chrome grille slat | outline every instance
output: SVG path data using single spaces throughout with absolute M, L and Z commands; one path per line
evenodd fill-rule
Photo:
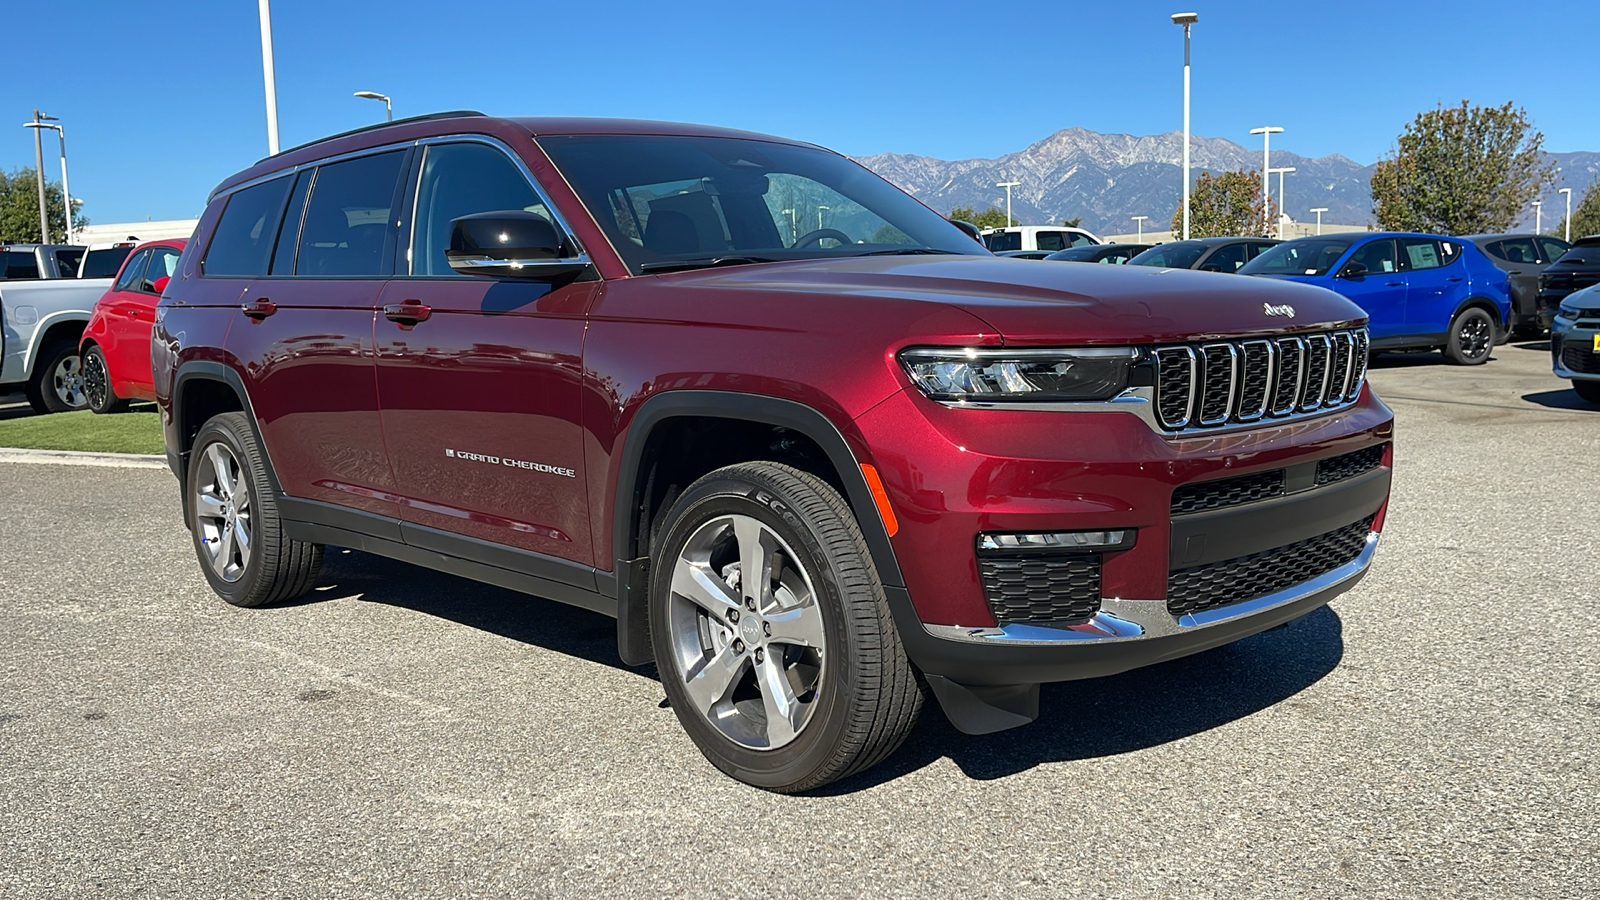
M 1349 405 L 1358 398 L 1365 378 L 1370 342 L 1364 328 L 1299 336 L 1212 341 L 1201 344 L 1159 346 L 1153 349 L 1157 416 L 1160 426 L 1170 432 L 1198 432 L 1230 426 L 1301 417 Z

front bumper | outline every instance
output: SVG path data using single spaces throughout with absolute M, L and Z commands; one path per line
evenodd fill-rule
M 1596 336 L 1600 334 L 1600 324 L 1592 320 L 1585 320 L 1583 325 L 1572 323 L 1565 319 L 1556 319 L 1551 330 L 1552 371 L 1556 376 L 1571 380 L 1600 380 L 1600 354 L 1596 348 Z

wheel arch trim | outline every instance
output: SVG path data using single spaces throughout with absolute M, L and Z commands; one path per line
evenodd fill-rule
M 201 381 L 225 384 L 236 394 L 263 455 L 263 463 L 268 480 L 275 495 L 282 496 L 283 492 L 271 459 L 271 452 L 260 430 L 243 377 L 232 366 L 213 360 L 191 360 L 180 365 L 174 375 L 170 407 L 173 420 L 173 432 L 180 442 L 185 441 L 191 424 L 197 427 L 203 423 L 189 423 L 185 418 L 185 405 L 183 401 L 187 388 L 194 382 Z M 180 486 L 186 482 L 187 468 L 191 447 L 168 447 L 168 456 L 180 469 L 174 473 L 180 479 Z M 182 490 L 184 497 L 184 517 L 188 522 L 188 507 L 187 492 Z

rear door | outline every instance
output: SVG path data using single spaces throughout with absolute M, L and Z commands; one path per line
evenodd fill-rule
M 1399 237 L 1401 267 L 1407 278 L 1406 314 L 1408 330 L 1414 335 L 1442 335 L 1447 332 L 1454 312 L 1467 295 L 1469 287 L 1463 255 L 1459 244 L 1427 237 Z
M 1333 285 L 1337 291 L 1363 308 L 1369 316 L 1369 332 L 1374 340 L 1401 337 L 1409 333 L 1406 319 L 1407 281 L 1400 269 L 1394 238 L 1377 238 L 1358 245 L 1337 271 L 1341 272 L 1351 263 L 1359 263 L 1367 268 L 1366 274 L 1352 277 L 1337 276 Z
M 561 228 L 526 168 L 498 144 L 469 137 L 427 143 L 418 162 L 409 261 L 384 289 L 377 321 L 377 381 L 382 404 L 383 431 L 403 500 L 406 542 L 441 552 L 459 552 L 453 534 L 594 565 L 583 466 L 580 410 L 581 356 L 586 311 L 599 283 L 580 281 L 558 286 L 521 280 L 456 275 L 445 260 L 452 218 L 495 210 L 525 210 L 547 216 Z
M 252 280 L 226 344 L 242 368 L 257 420 L 282 487 L 287 494 L 391 516 L 395 515 L 394 482 L 382 438 L 374 378 L 372 332 L 378 297 L 393 265 L 396 229 L 393 223 L 410 150 L 380 150 L 303 169 L 296 176 L 266 276 Z
M 138 302 L 138 290 L 144 280 L 144 275 L 152 254 L 152 250 L 145 250 L 128 257 L 111 290 L 99 301 L 104 329 L 97 339 L 108 366 L 113 391 L 123 397 L 129 396 L 125 388 L 138 364 L 133 358 L 137 353 L 132 341 L 138 328 L 141 306 Z M 145 315 L 143 355 L 143 378 L 148 383 L 150 366 L 149 333 L 154 311 L 144 307 Z
M 150 343 L 156 305 L 165 286 L 177 274 L 181 250 L 170 246 L 156 246 L 147 251 L 148 264 L 142 267 L 136 289 L 123 295 L 120 308 L 108 326 L 116 332 L 119 360 L 111 364 L 114 389 L 120 396 L 139 397 L 153 396 Z

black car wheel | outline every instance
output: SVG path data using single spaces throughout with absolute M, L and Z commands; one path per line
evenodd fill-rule
M 1447 360 L 1458 365 L 1477 365 L 1487 361 L 1495 343 L 1495 325 L 1489 314 L 1480 308 L 1473 307 L 1461 312 L 1451 326 L 1447 342 L 1443 348 L 1443 353 Z
M 28 400 L 37 411 L 51 413 L 71 411 L 86 408 L 88 401 L 84 390 L 82 366 L 76 342 L 58 340 L 46 345 L 34 367 L 35 376 L 28 388 Z
M 865 769 L 894 752 L 912 728 L 923 700 L 917 677 L 903 651 L 864 538 L 847 504 L 825 481 L 799 470 L 768 461 L 719 468 L 691 485 L 674 504 L 655 547 L 649 611 L 651 636 L 661 681 L 678 720 L 707 759 L 728 775 L 757 787 L 784 793 L 814 788 Z
M 101 349 L 96 345 L 91 345 L 81 353 L 83 378 L 83 388 L 88 407 L 97 414 L 105 414 L 123 411 L 128 407 L 128 400 L 117 397 L 112 387 L 108 365 Z

